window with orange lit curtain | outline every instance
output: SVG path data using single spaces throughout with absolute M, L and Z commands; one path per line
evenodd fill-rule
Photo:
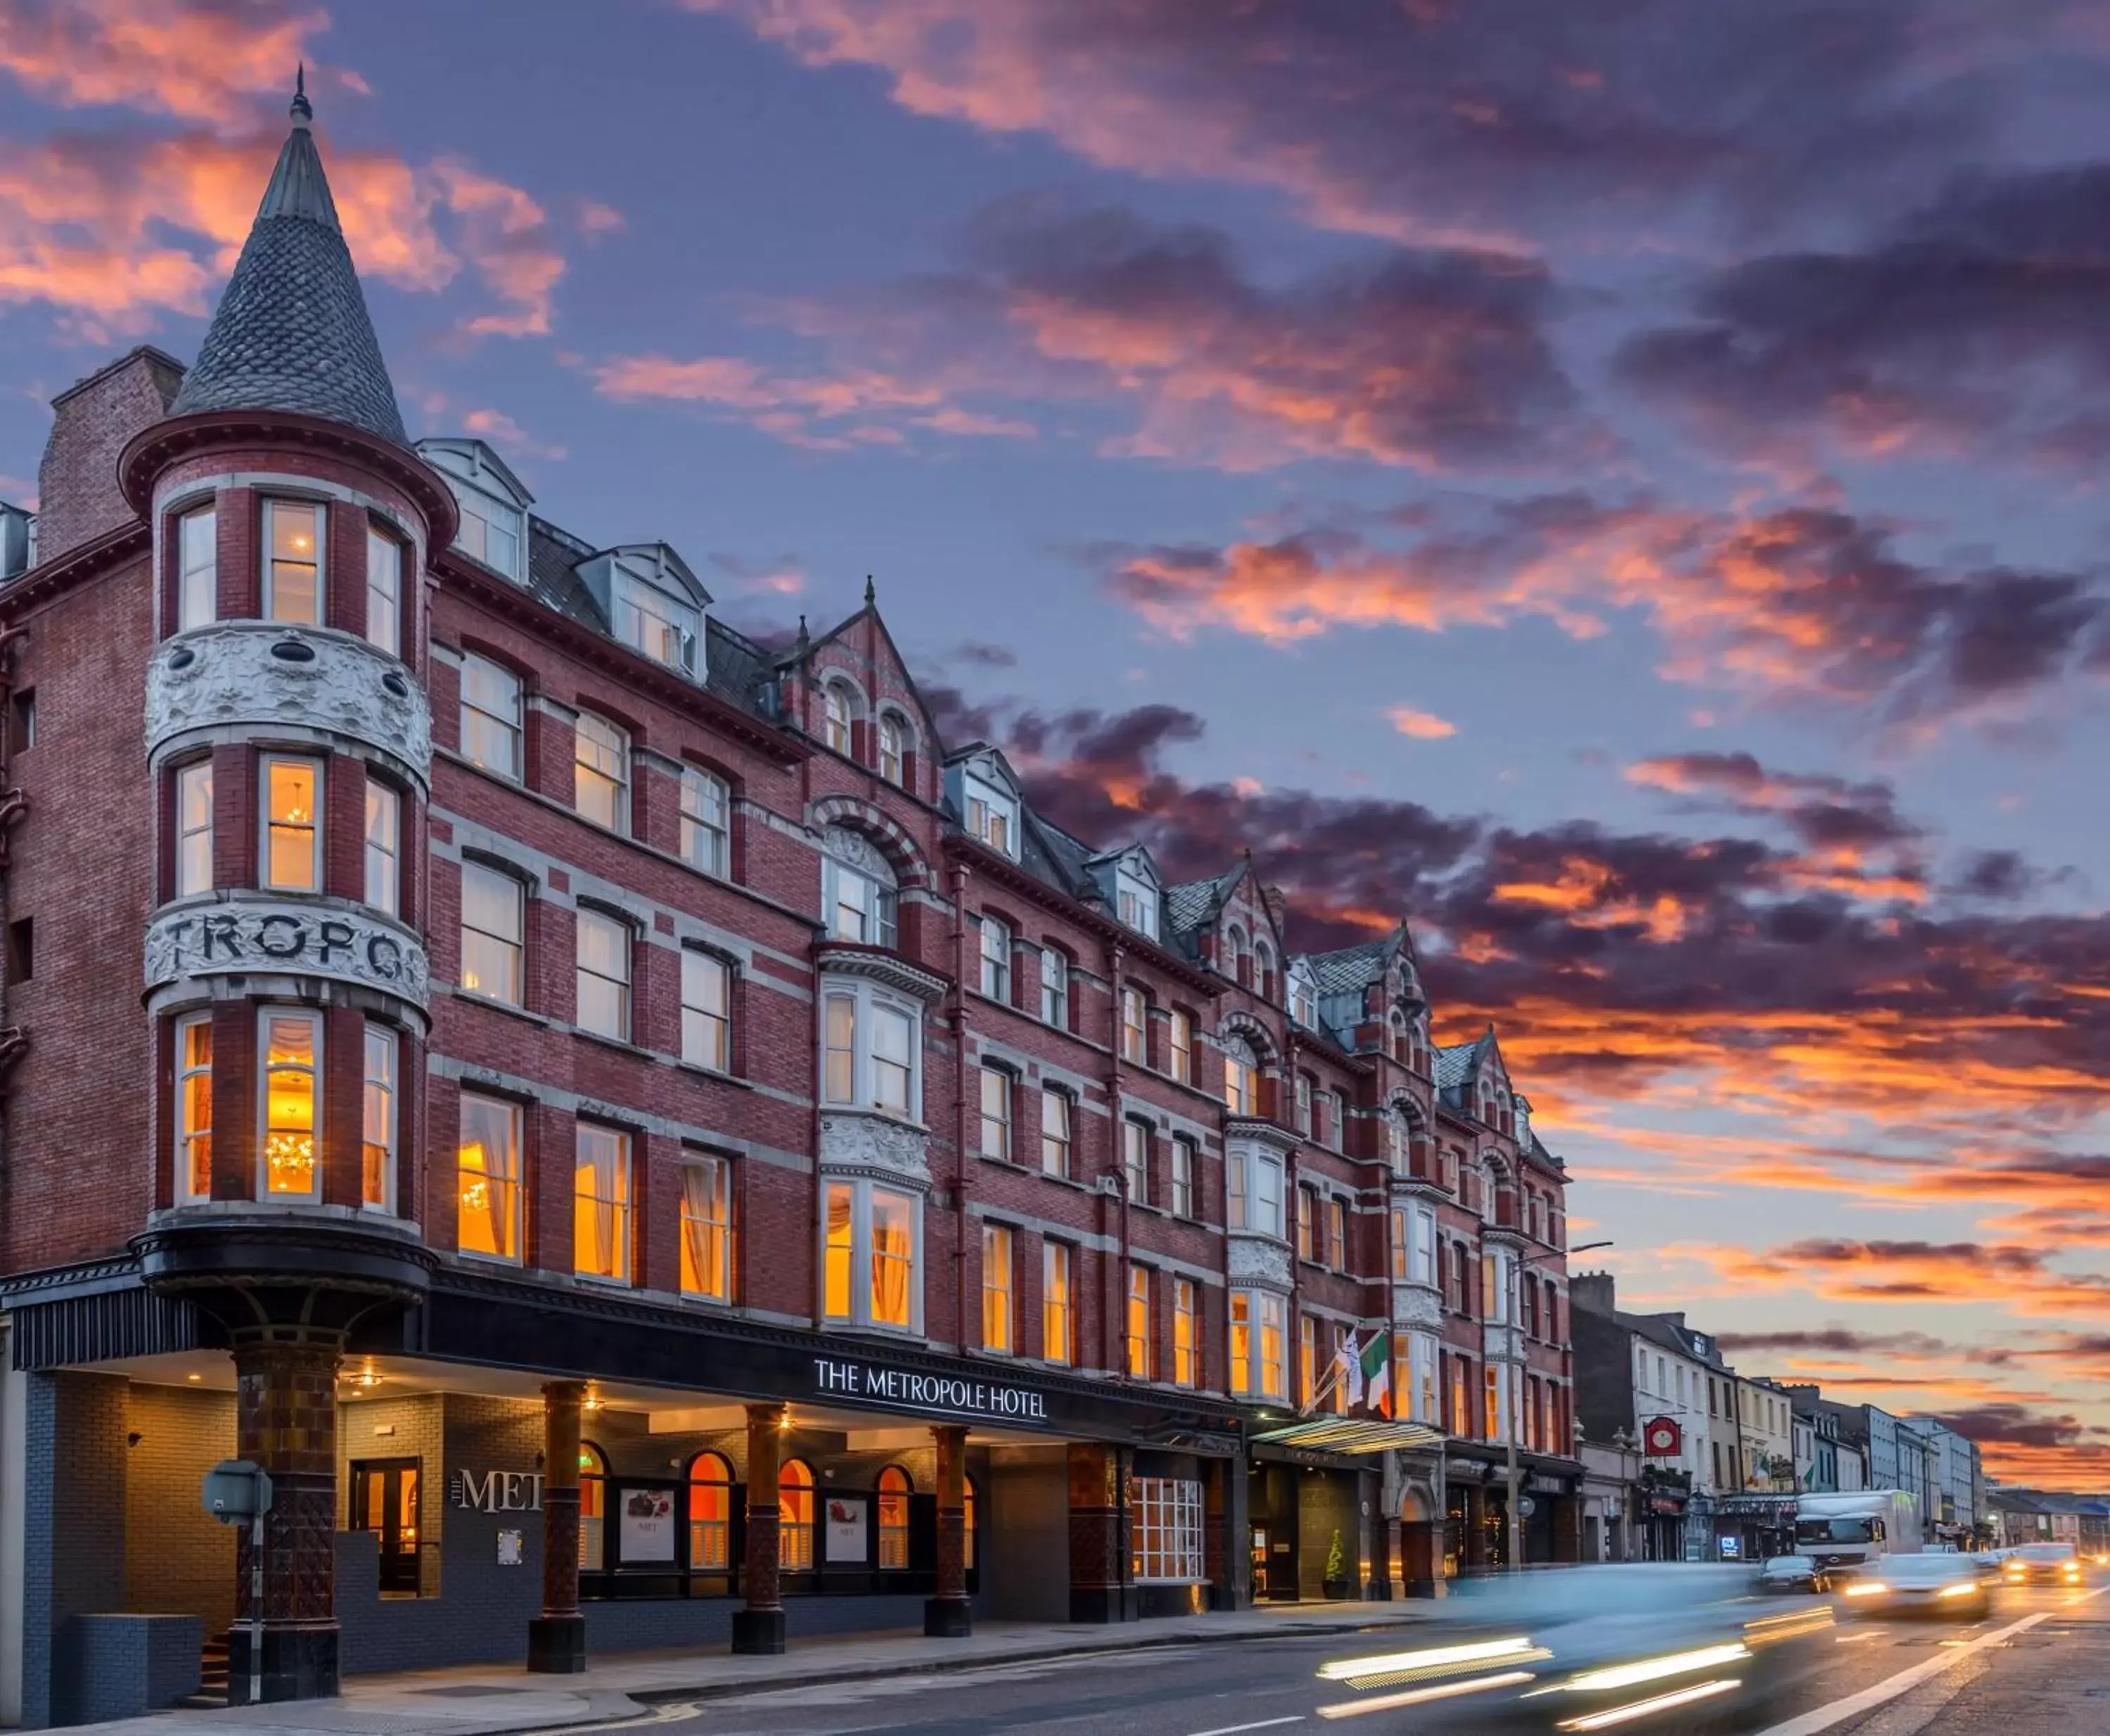
M 460 1250 L 516 1262 L 520 1258 L 521 1111 L 516 1104 L 465 1091 L 460 1099 L 458 1163 L 457 1244 Z
M 690 1464 L 688 1485 L 689 1570 L 696 1572 L 729 1571 L 731 1501 L 731 1477 L 729 1462 L 716 1453 L 699 1453 Z
M 883 1571 L 905 1571 L 909 1564 L 909 1521 L 911 1483 L 907 1473 L 896 1466 L 883 1469 L 878 1481 L 878 1566 Z
M 319 625 L 323 620 L 324 573 L 322 560 L 323 508 L 310 503 L 274 500 L 265 502 L 267 559 L 264 575 L 264 615 L 269 621 L 293 624 Z
M 783 1465 L 780 1475 L 780 1567 L 786 1572 L 810 1572 L 815 1562 L 814 1510 L 814 1482 L 813 1471 L 800 1460 L 794 1459 Z
M 615 1130 L 582 1122 L 576 1131 L 574 1267 L 579 1275 L 622 1283 L 630 1282 L 632 1204 L 631 1143 L 627 1135 Z
M 681 1282 L 684 1294 L 730 1303 L 734 1253 L 731 1164 L 725 1158 L 705 1157 L 686 1161 L 681 1171 Z
M 265 1009 L 260 1022 L 265 1090 L 262 1192 L 269 1198 L 317 1198 L 319 1191 L 318 1097 L 321 1043 L 320 1020 L 316 1014 Z
M 261 882 L 266 890 L 315 892 L 321 891 L 322 864 L 319 795 L 321 777 L 319 764 L 311 759 L 273 755 L 265 760 L 267 805 Z
M 176 1104 L 176 1179 L 179 1198 L 187 1203 L 209 1199 L 211 1193 L 213 1036 L 210 1013 L 185 1017 L 176 1027 L 177 1079 Z

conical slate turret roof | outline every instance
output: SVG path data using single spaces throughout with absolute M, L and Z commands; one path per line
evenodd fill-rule
M 195 364 L 185 376 L 170 414 L 247 408 L 294 411 L 351 424 L 397 444 L 407 444 L 405 431 L 312 134 L 302 75 L 291 111 L 293 121 L 232 278 L 215 310 Z

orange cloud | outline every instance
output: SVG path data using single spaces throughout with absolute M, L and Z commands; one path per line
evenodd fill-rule
M 276 6 L 197 4 L 190 0 L 14 0 L 0 9 L 0 66 L 45 102 L 63 107 L 121 106 L 218 126 L 247 124 L 259 93 L 290 94 L 291 70 L 307 55 L 307 40 L 328 28 L 328 15 L 318 8 L 288 12 Z
M 1401 704 L 1391 707 L 1386 714 L 1394 728 L 1400 733 L 1415 739 L 1432 740 L 1447 738 L 1457 734 L 1456 725 L 1436 714 Z

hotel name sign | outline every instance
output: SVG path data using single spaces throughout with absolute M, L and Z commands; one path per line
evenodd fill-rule
M 382 925 L 347 909 L 253 899 L 215 906 L 179 908 L 159 917 L 148 928 L 145 947 L 145 978 L 149 990 L 181 978 L 231 972 L 261 973 L 278 971 L 328 977 L 381 989 L 423 1006 L 428 999 L 428 966 L 423 946 L 405 931 Z
M 1023 1423 L 1048 1421 L 1046 1394 L 1031 1389 L 971 1377 L 939 1375 L 885 1365 L 817 1357 L 813 1359 L 816 1399 L 847 1399 L 869 1405 L 890 1407 L 965 1418 Z

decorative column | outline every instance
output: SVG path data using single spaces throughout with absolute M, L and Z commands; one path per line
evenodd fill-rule
M 265 1702 L 332 1697 L 338 1693 L 339 1629 L 334 1614 L 334 1537 L 337 1514 L 337 1380 L 342 1339 L 330 1332 L 313 1336 L 251 1337 L 236 1341 L 233 1352 L 238 1382 L 237 1456 L 259 1465 L 272 1479 L 272 1506 L 263 1526 L 261 1666 L 258 1698 Z M 229 1705 L 251 1704 L 253 1622 L 258 1615 L 253 1594 L 254 1550 L 249 1527 L 243 1525 L 237 1537 L 237 1618 L 229 1645 Z
M 781 1440 L 783 1407 L 772 1404 L 747 1405 L 747 1514 L 743 1570 L 745 1606 L 732 1616 L 731 1651 L 740 1654 L 777 1655 L 786 1650 L 786 1623 L 781 1594 Z
M 578 1673 L 586 1668 L 586 1630 L 579 1601 L 581 1413 L 585 1386 L 577 1381 L 555 1381 L 544 1384 L 545 1433 L 543 1489 L 543 1609 L 530 1623 L 528 1668 L 532 1672 Z
M 1067 1448 L 1071 1587 L 1070 1611 L 1072 1623 L 1098 1625 L 1133 1619 L 1133 1591 L 1128 1583 L 1123 1453 L 1115 1446 L 1072 1442 Z
M 942 1425 L 931 1427 L 937 1456 L 937 1535 L 935 1595 L 926 1602 L 926 1634 L 931 1637 L 970 1637 L 972 1619 L 966 1588 L 965 1450 L 967 1430 L 962 1426 Z

